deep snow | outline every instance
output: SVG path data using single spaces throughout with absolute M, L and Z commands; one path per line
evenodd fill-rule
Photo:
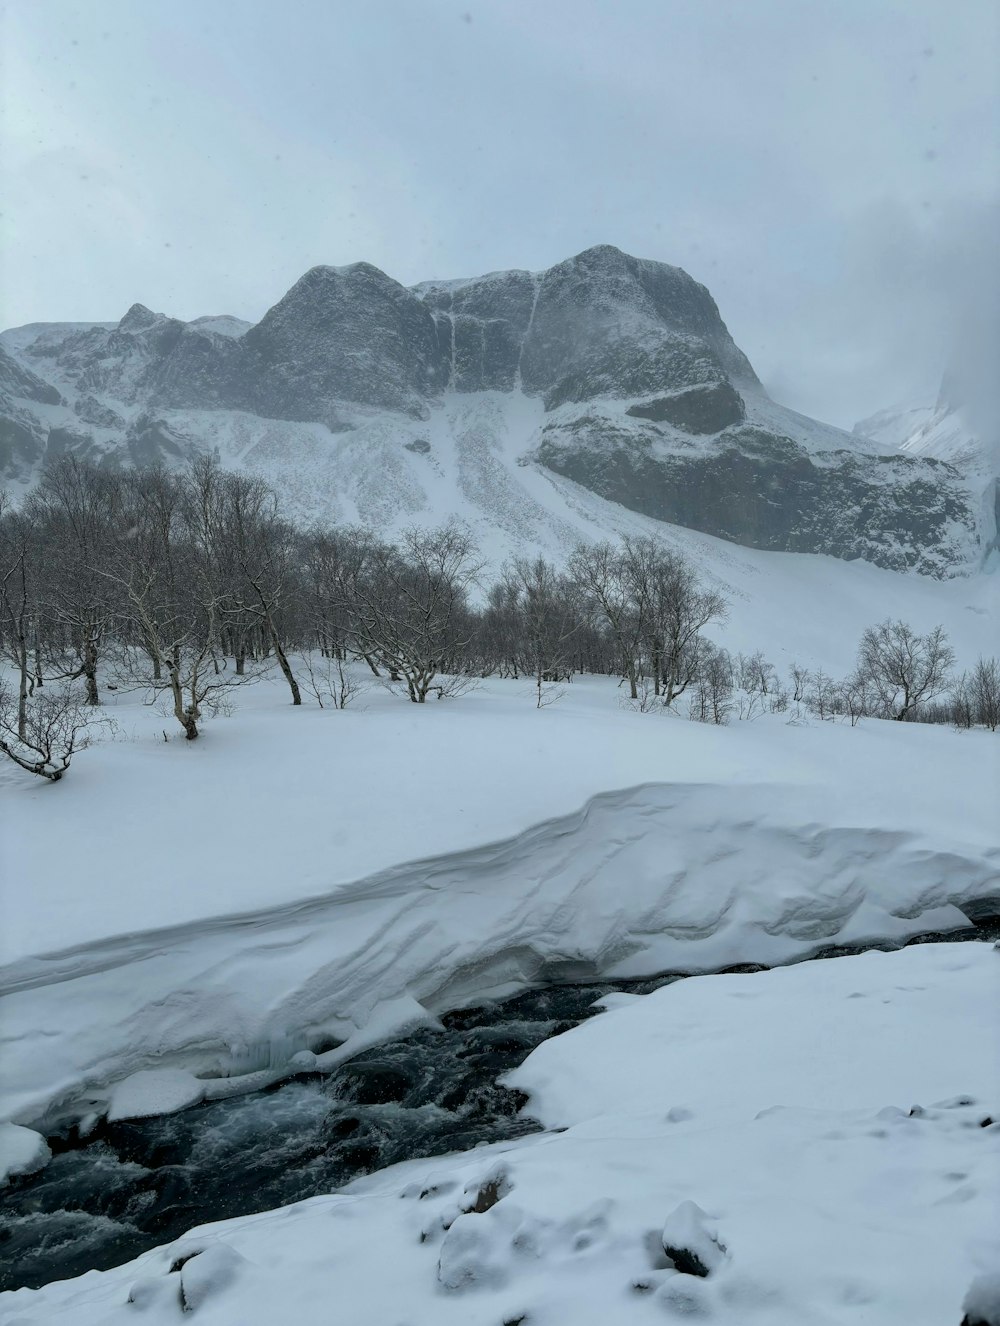
M 417 707 L 375 690 L 362 711 L 293 710 L 278 680 L 244 690 L 236 717 L 211 723 L 195 745 L 161 739 L 166 720 L 124 698 L 116 707 L 125 739 L 84 752 L 61 785 L 38 786 L 12 768 L 3 774 L 17 832 L 4 835 L 5 874 L 23 882 L 3 936 L 3 1116 L 24 1125 L 101 1113 L 115 1100 L 162 1091 L 167 1109 L 202 1092 L 210 1098 L 257 1087 L 292 1071 L 321 1042 L 346 1041 L 319 1054 L 319 1067 L 330 1066 L 373 1039 L 464 1002 L 545 978 L 587 979 L 596 971 L 619 976 L 788 961 L 827 946 L 960 927 L 966 902 L 1000 893 L 994 819 L 995 740 L 988 734 L 897 724 L 790 724 L 785 715 L 719 729 L 621 709 L 614 680 L 579 679 L 550 708 L 535 710 L 529 684 L 494 681 L 459 699 Z M 37 849 L 45 842 L 46 869 L 38 870 Z

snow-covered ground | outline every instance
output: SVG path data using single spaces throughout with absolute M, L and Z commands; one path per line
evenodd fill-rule
M 1000 1123 L 1000 1065 L 988 1039 L 1000 991 L 1000 954 L 983 942 L 874 953 L 755 974 L 692 978 L 642 998 L 614 996 L 604 1015 L 540 1046 L 512 1076 L 550 1131 L 454 1157 L 406 1163 L 356 1182 L 343 1191 L 268 1213 L 208 1226 L 115 1270 L 4 1296 L 7 1326 L 113 1326 L 141 1319 L 164 1326 L 191 1310 L 209 1326 L 239 1326 L 284 1320 L 369 1326 L 606 1326 L 610 1323 L 708 1320 L 728 1326 L 817 1326 L 869 1322 L 885 1326 L 957 1326 L 970 1285 L 985 1304 L 999 1259 Z M 685 1273 L 694 1255 L 710 1275 Z
M 460 1003 L 542 978 L 715 969 L 740 962 L 782 963 L 826 946 L 962 926 L 963 904 L 1000 893 L 995 823 L 995 737 L 912 725 L 788 723 L 786 714 L 720 729 L 623 709 L 613 679 L 575 680 L 552 707 L 536 710 L 529 683 L 492 681 L 465 697 L 418 707 L 375 689 L 353 710 L 292 709 L 279 678 L 245 689 L 236 716 L 211 723 L 197 744 L 162 740 L 168 721 L 126 697 L 110 708 L 120 721 L 120 737 L 81 754 L 63 783 L 41 786 L 10 766 L 0 776 L 14 831 L 4 834 L 4 875 L 11 882 L 2 940 L 2 1118 L 39 1126 L 58 1118 L 164 1109 L 259 1086 L 302 1065 L 330 1066 L 367 1040 Z M 333 1037 L 347 1043 L 313 1058 L 313 1048 Z

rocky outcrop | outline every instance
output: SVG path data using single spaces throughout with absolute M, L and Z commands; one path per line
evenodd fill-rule
M 29 369 L 19 363 L 0 346 L 0 397 L 17 398 L 38 403 L 59 405 L 62 399 L 58 390 Z
M 357 263 L 345 268 L 313 267 L 241 340 L 229 343 L 241 358 L 236 381 L 243 406 L 268 417 L 324 422 L 339 419 L 342 403 L 349 402 L 418 416 L 445 384 L 438 329 L 428 308 L 411 292 L 368 263 Z
M 697 435 L 718 433 L 729 426 L 743 421 L 746 412 L 744 402 L 738 391 L 728 382 L 718 382 L 712 384 L 700 385 L 643 403 L 630 406 L 626 411 L 627 415 L 662 423 L 668 423 L 688 433 Z
M 640 438 L 630 429 L 615 433 L 605 420 L 583 420 L 578 427 L 545 429 L 536 456 L 539 463 L 610 500 L 655 519 L 692 528 L 735 542 L 765 550 L 824 553 L 849 560 L 862 558 L 892 569 L 942 575 L 962 560 L 964 550 L 975 538 L 975 525 L 957 473 L 942 462 L 919 462 L 907 457 L 835 452 L 811 454 L 795 441 L 746 426 L 720 432 L 709 451 L 666 452 L 652 429 Z

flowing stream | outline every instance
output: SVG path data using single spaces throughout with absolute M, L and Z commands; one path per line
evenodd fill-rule
M 400 1161 L 460 1151 L 539 1130 L 538 1123 L 522 1112 L 527 1098 L 498 1082 L 539 1044 L 595 1014 L 594 1002 L 612 990 L 644 994 L 682 976 L 675 974 L 639 981 L 550 986 L 443 1015 L 441 1029 L 425 1027 L 362 1052 L 328 1075 L 304 1074 L 259 1093 L 194 1106 L 177 1114 L 127 1122 L 102 1122 L 84 1139 L 74 1133 L 49 1139 L 54 1159 L 38 1174 L 16 1178 L 0 1192 L 0 1289 L 33 1286 L 124 1263 L 148 1248 L 169 1242 L 199 1224 L 277 1207 L 330 1191 L 357 1177 Z M 992 938 L 995 927 L 981 926 L 954 934 L 927 936 L 921 941 Z M 830 949 L 817 956 L 840 956 L 860 949 Z

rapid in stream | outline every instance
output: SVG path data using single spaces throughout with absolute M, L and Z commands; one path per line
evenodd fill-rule
M 275 1208 L 336 1189 L 352 1179 L 401 1161 L 460 1151 L 537 1131 L 540 1125 L 523 1111 L 527 1098 L 499 1082 L 538 1045 L 599 1012 L 594 1003 L 613 990 L 644 994 L 682 976 L 674 974 L 642 981 L 605 981 L 531 989 L 514 997 L 444 1014 L 440 1028 L 424 1027 L 361 1052 L 328 1075 L 302 1074 L 261 1092 L 198 1105 L 172 1115 L 111 1123 L 104 1120 L 84 1139 L 73 1132 L 49 1139 L 54 1159 L 39 1173 L 14 1179 L 0 1194 L 0 1289 L 32 1287 L 120 1264 L 203 1223 Z M 921 941 L 993 938 L 988 926 L 946 935 L 925 936 Z M 830 949 L 816 956 L 835 957 L 860 949 Z

